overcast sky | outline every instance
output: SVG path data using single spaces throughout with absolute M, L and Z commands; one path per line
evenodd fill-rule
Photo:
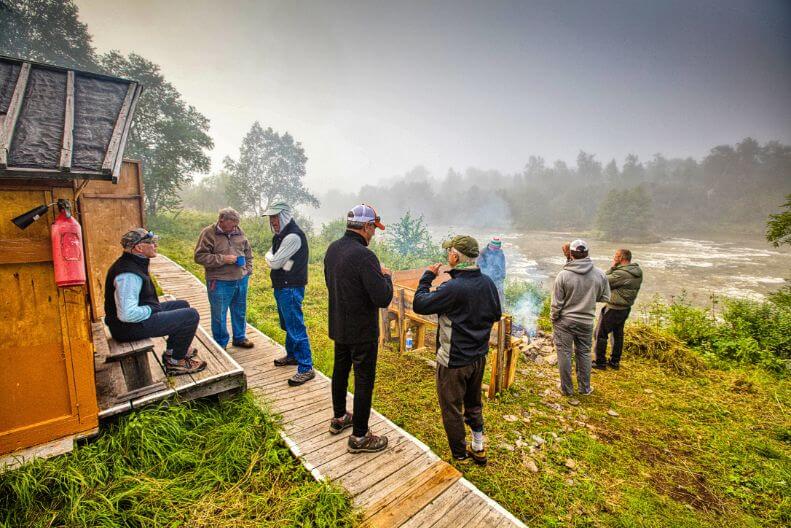
M 749 135 L 763 142 L 772 138 L 791 144 L 791 2 L 758 0 L 459 2 L 342 2 L 155 0 L 77 0 L 81 19 L 87 24 L 99 51 L 135 52 L 157 63 L 186 100 L 211 120 L 213 170 L 218 170 L 225 155 L 237 156 L 240 141 L 255 120 L 282 132 L 287 131 L 303 144 L 309 157 L 307 183 L 316 192 L 334 187 L 355 190 L 365 183 L 405 172 L 420 163 L 442 177 L 450 166 L 461 170 L 469 166 L 512 172 L 520 170 L 531 154 L 573 162 L 579 149 L 594 153 L 604 162 L 634 152 L 644 160 L 656 153 L 700 158 L 715 144 L 734 143 Z

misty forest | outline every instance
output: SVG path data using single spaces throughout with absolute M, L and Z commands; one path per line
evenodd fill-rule
M 646 149 L 646 139 L 600 153 L 565 138 L 553 138 L 576 157 L 561 159 L 527 139 L 506 142 L 513 164 L 473 166 L 460 153 L 440 166 L 418 154 L 398 166 L 368 160 L 364 177 L 336 174 L 318 164 L 327 151 L 351 141 L 337 131 L 312 137 L 304 119 L 287 120 L 233 99 L 234 88 L 223 87 L 220 120 L 194 94 L 235 82 L 222 79 L 187 89 L 186 67 L 160 46 L 141 51 L 87 21 L 102 8 L 79 0 L 0 0 L 0 56 L 133 80 L 143 85 L 123 156 L 141 162 L 145 227 L 160 236 L 156 251 L 213 289 L 195 253 L 200 230 L 218 224 L 218 210 L 236 209 L 253 258 L 245 320 L 277 348 L 291 342 L 266 259 L 273 246 L 272 205 L 287 202 L 308 243 L 307 278 L 301 309 L 316 371 L 332 377 L 338 355 L 328 332 L 331 304 L 325 280 L 325 260 L 329 246 L 346 235 L 348 211 L 357 204 L 371 204 L 387 228 L 365 243 L 393 278 L 395 297 L 376 330 L 397 334 L 379 346 L 372 406 L 382 416 L 370 430 L 407 431 L 396 444 L 410 453 L 412 436 L 477 489 L 421 491 L 426 509 L 409 513 L 406 486 L 431 483 L 411 465 L 381 456 L 382 477 L 375 477 L 377 463 L 347 462 L 340 455 L 315 469 L 304 457 L 331 452 L 330 437 L 292 429 L 298 404 L 313 405 L 306 414 L 331 411 L 311 402 L 320 389 L 271 396 L 270 387 L 255 388 L 273 361 L 247 371 L 247 391 L 229 398 L 181 402 L 175 397 L 101 424 L 99 434 L 70 453 L 5 471 L 0 461 L 0 526 L 376 526 L 385 513 L 400 521 L 381 526 L 788 526 L 791 522 L 791 206 L 791 128 L 774 135 L 751 123 L 735 136 L 700 136 L 706 146 L 694 154 L 661 141 Z M 481 249 L 501 249 L 506 263 L 501 288 L 513 366 L 495 395 L 496 367 L 489 359 L 482 377 L 487 465 L 454 462 L 440 411 L 436 378 L 441 349 L 439 323 L 424 324 L 402 298 L 430 264 L 448 262 L 453 252 L 440 244 L 458 234 L 474 236 Z M 642 270 L 640 291 L 626 313 L 621 364 L 589 373 L 594 392 L 561 393 L 556 282 L 574 257 L 561 248 L 577 239 L 586 241 L 585 255 L 601 272 L 612 272 L 626 247 Z M 415 40 L 388 49 L 407 64 L 431 47 L 411 33 Z M 259 349 L 248 352 L 229 345 L 226 351 L 243 366 Z M 743 9 L 768 19 L 761 9 L 782 9 L 769 1 Z M 784 43 L 785 70 L 791 62 L 787 31 L 777 30 Z M 350 9 L 355 16 L 371 8 L 386 23 L 385 6 Z M 599 113 L 601 131 L 622 117 Z M 367 74 L 365 58 L 343 64 Z M 165 275 L 155 278 L 159 293 L 170 293 Z M 381 498 L 400 490 L 405 494 L 387 507 Z M 595 309 L 597 333 L 605 312 L 601 301 Z M 250 36 L 229 26 L 236 45 Z M 251 4 L 231 1 L 240 17 Z M 687 6 L 663 7 L 681 18 Z M 270 63 L 239 58 L 265 71 Z M 262 99 L 274 93 L 268 86 L 254 91 Z M 743 5 L 722 15 L 735 20 Z M 212 335 L 208 316 L 199 322 Z M 181 15 L 151 1 L 163 13 Z M 311 6 L 290 6 L 303 15 Z M 317 86 L 316 98 L 330 97 Z M 234 127 L 224 135 L 216 125 Z M 353 374 L 348 389 L 357 393 Z

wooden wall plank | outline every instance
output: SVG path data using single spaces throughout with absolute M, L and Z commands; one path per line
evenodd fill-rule
M 136 90 L 125 122 L 118 152 L 112 171 L 112 182 L 117 183 L 121 173 L 121 169 L 123 161 L 123 148 L 125 147 L 130 129 L 132 124 L 134 114 L 138 100 L 142 92 L 142 86 L 135 84 Z
M 61 155 L 59 163 L 59 169 L 67 172 L 71 170 L 71 165 L 73 149 L 74 108 L 74 71 L 67 71 L 67 82 L 65 108 L 65 116 Z
M 105 156 L 102 166 L 102 172 L 109 175 L 113 170 L 115 166 L 116 158 L 121 156 L 120 149 L 125 128 L 132 106 L 137 88 L 137 83 L 130 83 L 122 106 L 116 121 L 115 126 Z
M 51 242 L 47 240 L 24 238 L 16 239 L 0 239 L 0 248 L 2 248 L 2 252 L 0 252 L 0 265 L 5 264 L 16 264 L 52 261 L 52 251 Z
M 0 132 L 0 168 L 5 169 L 7 166 L 8 154 L 10 149 L 16 124 L 20 113 L 23 100 L 31 67 L 29 63 L 24 63 L 20 70 L 14 92 L 9 105 L 7 114 Z

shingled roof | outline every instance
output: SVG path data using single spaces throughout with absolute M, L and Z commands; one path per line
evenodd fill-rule
M 133 81 L 62 68 L 0 56 L 0 177 L 118 180 L 123 154 L 137 101 L 143 88 Z

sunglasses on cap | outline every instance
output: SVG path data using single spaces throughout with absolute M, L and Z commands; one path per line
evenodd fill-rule
M 140 240 L 137 244 L 144 243 L 156 243 L 159 237 L 152 231 L 148 231 Z

